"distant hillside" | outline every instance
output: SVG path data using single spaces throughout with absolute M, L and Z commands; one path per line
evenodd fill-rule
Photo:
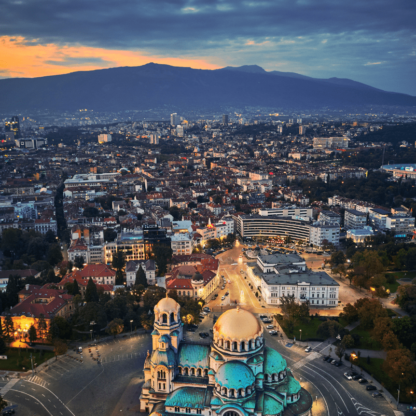
M 73 110 L 84 108 L 102 111 L 144 110 L 151 108 L 199 109 L 208 108 L 255 106 L 298 108 L 302 109 L 327 107 L 333 109 L 373 105 L 402 106 L 416 106 L 416 97 L 403 94 L 386 92 L 351 80 L 332 78 L 328 80 L 316 79 L 293 73 L 267 72 L 257 66 L 248 66 L 237 68 L 225 68 L 217 70 L 199 70 L 151 63 L 138 67 L 123 67 L 36 78 L 17 78 L 0 80 L 0 111 L 47 109 L 60 110 Z

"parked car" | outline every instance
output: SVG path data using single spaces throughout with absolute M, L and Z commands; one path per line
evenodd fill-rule
M 372 385 L 367 385 L 366 388 L 367 391 L 373 390 L 377 390 L 376 386 Z
M 225 300 L 225 296 L 222 296 L 221 300 Z
M 357 381 L 361 384 L 364 384 L 368 382 L 365 378 L 361 378 Z
M 356 380 L 360 380 L 362 378 L 361 375 L 357 375 L 359 374 L 355 375 L 351 378 L 356 381 Z
M 267 324 L 266 329 L 274 329 L 274 326 L 272 325 L 268 325 Z
M 334 364 L 337 368 L 338 367 L 342 366 L 342 361 L 338 361 Z
M 327 356 L 323 358 L 324 363 L 325 362 L 329 360 L 330 358 L 331 357 Z
M 274 336 L 278 334 L 278 331 L 274 330 L 270 330 L 269 333 L 270 335 Z
M 372 397 L 377 398 L 381 398 L 384 396 L 379 392 L 374 392 L 373 394 L 372 392 Z
M 309 346 L 305 348 L 305 352 L 311 352 L 312 350 L 313 349 Z
M 351 373 L 345 372 L 347 373 L 344 373 L 345 378 L 349 379 L 347 380 L 352 380 L 353 375 Z
M 330 362 L 331 365 L 335 365 L 337 361 L 336 359 L 332 359 Z

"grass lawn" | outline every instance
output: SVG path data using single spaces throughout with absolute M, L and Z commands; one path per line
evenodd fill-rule
M 361 337 L 359 345 L 356 345 L 355 348 L 369 349 L 374 350 L 382 350 L 382 348 L 380 344 L 371 337 L 371 335 L 370 330 L 361 328 L 361 324 L 359 326 L 352 330 L 350 334 L 356 334 L 360 336 Z
M 396 279 L 408 278 L 411 279 L 416 278 L 416 272 L 410 272 L 402 271 L 404 272 L 399 271 L 395 271 L 395 272 L 386 273 L 385 275 L 390 274 L 394 275 Z
M 386 309 L 388 314 L 388 315 L 390 318 L 398 316 L 398 314 L 393 310 L 388 308 Z
M 321 338 L 317 336 L 316 332 L 320 324 L 323 322 L 316 318 L 315 318 L 306 323 L 301 323 L 295 326 L 295 329 L 290 333 L 287 328 L 283 325 L 281 321 L 278 321 L 284 331 L 288 337 L 293 339 L 295 336 L 298 341 L 300 338 L 300 330 L 302 330 L 302 340 L 313 339 L 319 340 Z
M 394 283 L 390 283 L 386 282 L 384 285 L 384 286 L 386 290 L 389 289 L 390 291 L 390 293 L 395 293 L 400 285 L 396 280 Z
M 4 355 L 8 356 L 7 360 L 0 360 L 0 370 L 21 371 L 23 370 L 23 366 L 27 370 L 31 369 L 30 353 L 34 354 L 33 355 L 33 363 L 39 365 L 51 358 L 54 357 L 54 352 L 50 351 L 46 351 L 42 350 L 43 356 L 40 350 L 27 350 L 23 348 L 20 349 L 16 348 L 9 348 Z

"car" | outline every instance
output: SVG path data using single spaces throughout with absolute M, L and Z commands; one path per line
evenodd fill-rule
M 338 361 L 335 359 L 331 360 L 330 363 L 332 365 L 336 365 L 334 364 Z
M 366 388 L 367 391 L 373 390 L 377 390 L 376 386 L 372 385 L 367 385 Z
M 204 307 L 203 310 L 204 312 L 209 313 L 210 312 L 210 308 L 208 307 Z
M 374 392 L 373 394 L 372 392 L 372 397 L 377 398 L 382 398 L 383 396 L 382 394 L 378 392 Z
M 262 321 L 264 319 L 267 318 L 267 315 L 260 314 L 262 315 L 259 316 Z
M 267 324 L 266 329 L 274 329 L 274 326 L 272 325 L 268 325 Z
M 278 335 L 278 331 L 274 330 L 270 330 L 269 333 L 269 334 L 273 336 Z
M 324 362 L 329 361 L 327 360 L 332 359 L 328 356 L 325 356 L 323 359 Z
M 357 381 L 361 384 L 364 384 L 368 382 L 365 378 L 361 378 Z
M 222 286 L 222 290 L 226 289 L 225 288 L 225 286 Z
M 361 375 L 356 374 L 358 375 L 354 375 L 353 374 L 352 379 L 356 381 L 361 379 L 362 378 Z
M 222 296 L 221 300 L 225 300 L 225 296 Z
M 344 373 L 344 375 L 348 380 L 352 380 L 352 376 L 353 377 L 350 373 Z
M 343 366 L 342 365 L 342 361 L 338 361 L 333 365 L 337 367 Z
M 193 328 L 189 328 L 188 327 L 187 332 L 195 332 L 195 329 Z
M 313 349 L 309 346 L 307 347 L 306 347 L 304 351 L 307 352 L 311 352 L 312 350 Z
M 225 294 L 225 296 L 228 296 L 229 294 L 228 290 Z

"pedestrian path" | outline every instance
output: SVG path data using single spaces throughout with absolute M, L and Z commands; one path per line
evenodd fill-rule
M 320 357 L 320 354 L 316 352 L 311 352 L 304 358 L 298 361 L 291 366 L 291 369 L 296 369 L 300 368 L 306 364 L 308 362 Z
M 45 387 L 51 384 L 45 381 L 39 377 L 34 375 L 34 376 L 29 377 L 27 380 L 28 381 L 41 386 L 44 387 Z
M 126 360 L 135 358 L 146 355 L 146 353 L 131 353 L 127 354 L 120 354 L 102 358 L 101 362 L 104 363 L 109 363 Z
M 20 380 L 16 378 L 12 378 L 1 390 L 1 393 L 3 397 L 7 392 L 13 388 L 15 384 Z

